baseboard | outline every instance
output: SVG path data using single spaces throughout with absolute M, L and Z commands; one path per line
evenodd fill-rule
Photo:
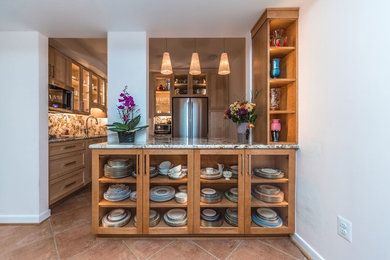
M 26 224 L 30 223 L 32 224 L 36 224 L 40 223 L 49 217 L 50 217 L 51 213 L 50 209 L 47 210 L 38 215 L 0 215 L 0 223 L 5 224 Z
M 324 260 L 324 258 L 301 237 L 298 234 L 294 233 L 296 234 L 291 235 L 291 239 L 308 255 L 311 259 L 316 260 Z

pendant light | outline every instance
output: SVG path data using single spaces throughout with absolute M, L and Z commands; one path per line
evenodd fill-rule
M 201 74 L 201 70 L 200 66 L 199 55 L 197 52 L 196 47 L 196 37 L 195 39 L 195 52 L 193 53 L 192 54 L 190 66 L 190 69 L 189 74 L 193 75 L 197 75 Z
M 226 51 L 225 44 L 225 38 L 224 40 L 224 51 L 221 55 L 219 67 L 218 72 L 219 75 L 226 75 L 230 74 L 230 67 L 228 57 L 228 55 Z
M 164 40 L 166 40 L 165 53 L 164 51 L 161 65 L 161 74 L 165 75 L 169 75 L 173 73 L 171 61 L 169 52 L 167 50 L 167 39 Z

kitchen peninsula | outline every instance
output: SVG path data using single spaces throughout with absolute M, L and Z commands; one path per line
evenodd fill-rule
M 285 235 L 295 233 L 295 152 L 298 146 L 285 144 L 275 145 L 253 144 L 239 144 L 223 139 L 174 139 L 167 141 L 151 139 L 144 143 L 124 144 L 115 143 L 109 144 L 105 143 L 89 145 L 92 150 L 92 232 L 99 235 L 181 235 L 234 236 Z M 112 190 L 124 188 L 129 196 L 119 201 L 109 195 Z M 122 176 L 112 176 L 116 169 Z M 231 177 L 224 172 L 227 170 L 232 173 Z M 115 219 L 119 220 L 123 224 L 115 224 Z M 123 176 L 123 169 L 130 173 Z M 174 174 L 177 169 L 180 175 Z

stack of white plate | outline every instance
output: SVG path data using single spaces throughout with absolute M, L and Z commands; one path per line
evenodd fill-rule
M 200 178 L 205 179 L 218 179 L 222 177 L 222 172 L 219 172 L 219 170 L 212 168 L 204 168 L 200 170 Z
M 177 203 L 181 203 L 182 204 L 187 203 L 187 193 L 183 192 L 179 192 L 175 194 L 175 199 Z
M 170 169 L 169 168 L 168 174 L 169 178 L 174 179 L 181 179 L 187 176 L 187 169 L 182 168 L 182 165 L 178 165 L 174 167 Z
M 232 188 L 225 192 L 225 197 L 231 201 L 236 202 L 238 202 L 238 188 L 234 187 L 235 188 Z
M 159 202 L 163 202 L 168 201 L 174 198 L 175 196 L 175 190 L 173 187 L 169 186 L 156 186 L 150 189 L 150 200 L 152 201 Z
M 273 210 L 269 208 L 258 208 L 252 212 L 252 221 L 259 226 L 264 227 L 281 227 L 283 224 L 283 222 L 279 215 Z
M 149 227 L 153 227 L 157 225 L 160 222 L 161 218 L 160 214 L 155 210 L 153 209 L 152 208 L 149 212 Z M 134 224 L 136 227 L 137 223 L 137 218 L 138 217 L 134 216 Z
M 104 167 L 104 176 L 108 178 L 121 178 L 129 176 L 134 172 L 133 166 L 132 162 L 129 161 L 129 159 L 110 159 Z
M 134 191 L 130 193 L 130 200 L 135 201 L 137 201 L 137 193 L 138 192 Z
M 103 227 L 120 227 L 124 226 L 130 221 L 131 217 L 131 213 L 129 210 L 121 209 L 115 209 L 113 210 L 112 210 L 108 213 L 102 218 L 102 223 Z
M 221 213 L 213 209 L 207 208 L 209 209 L 203 209 L 201 212 L 200 216 L 201 222 L 201 226 L 208 227 L 218 227 L 222 225 L 223 224 L 223 220 L 222 215 Z
M 238 226 L 238 212 L 237 208 L 229 208 L 226 210 L 225 217 L 225 221 L 229 224 L 236 227 Z
M 278 169 L 272 168 L 254 168 L 253 171 L 255 175 L 262 178 L 275 179 L 279 179 L 284 177 L 284 172 Z
M 104 198 L 109 201 L 120 201 L 129 198 L 131 193 L 130 187 L 124 184 L 113 184 L 111 185 L 110 185 L 106 192 L 104 194 Z
M 252 195 L 257 199 L 265 202 L 272 203 L 279 203 L 283 201 L 284 199 L 284 192 L 279 189 L 281 188 L 275 187 L 277 186 L 262 184 L 264 185 L 257 185 L 252 188 Z
M 182 209 L 172 209 L 170 210 L 164 214 L 164 220 L 168 226 L 178 227 L 183 226 L 187 224 L 187 214 L 186 210 Z
M 216 189 L 208 188 L 202 188 L 200 194 L 200 201 L 206 203 L 210 204 L 214 204 L 219 202 L 221 201 L 223 196 L 223 192 L 219 191 L 214 190 Z
M 165 176 L 168 175 L 169 171 L 169 170 L 171 167 L 172 163 L 169 161 L 164 161 L 159 164 L 158 169 L 160 174 Z
M 230 170 L 232 173 L 232 178 L 238 179 L 238 165 L 230 165 Z

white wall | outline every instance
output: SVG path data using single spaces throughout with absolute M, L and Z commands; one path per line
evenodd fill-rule
M 147 37 L 145 32 L 108 32 L 107 38 L 108 44 L 108 122 L 109 124 L 120 120 L 116 107 L 119 95 L 126 84 L 128 87 L 128 91 L 134 98 L 136 104 L 141 110 L 141 121 L 139 125 L 147 124 L 148 118 L 148 102 L 147 98 L 148 94 L 147 73 Z M 136 142 L 146 140 L 147 135 L 147 131 L 143 130 L 136 133 Z M 117 141 L 117 134 L 109 131 L 108 142 L 111 143 Z
M 388 44 L 390 39 L 389 34 L 390 16 L 388 12 L 390 5 L 388 1 L 314 0 L 302 7 L 300 15 L 299 76 L 299 132 L 300 148 L 297 159 L 297 199 L 296 216 L 297 221 L 296 238 L 305 246 L 301 238 L 309 244 L 320 255 L 312 255 L 317 258 L 321 256 L 327 259 L 390 259 L 390 255 L 388 235 L 390 230 L 389 222 L 390 210 L 388 203 L 390 196 L 389 184 L 390 180 L 389 164 L 390 126 L 389 118 L 390 106 L 390 84 L 388 80 L 390 73 Z M 353 222 L 353 242 L 349 243 L 336 234 L 337 215 L 343 216 Z
M 0 32 L 0 88 L 1 92 L 0 113 L 1 126 L 0 133 L 0 223 L 25 222 L 39 222 L 51 214 L 48 208 L 48 174 L 47 133 L 47 63 L 48 59 L 47 44 L 47 38 L 36 32 Z

